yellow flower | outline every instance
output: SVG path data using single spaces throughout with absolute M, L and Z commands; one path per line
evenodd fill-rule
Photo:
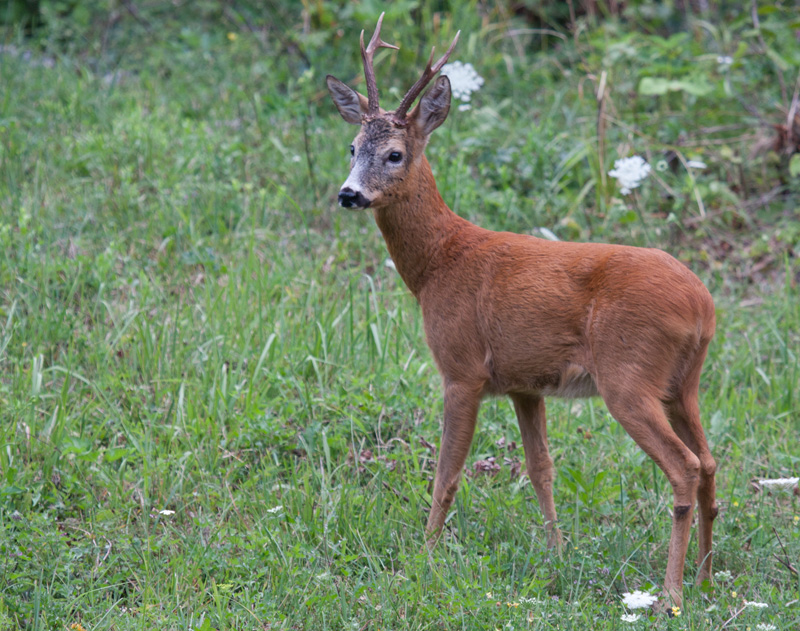
M 800 522 L 800 516 L 796 515 L 793 518 L 793 522 L 796 524 Z
M 512 607 L 517 608 L 519 607 L 519 603 L 506 602 L 507 607 Z
M 680 608 L 676 606 L 673 606 L 672 609 L 672 613 L 673 617 L 679 617 L 681 614 Z
M 739 506 L 739 502 L 737 501 L 733 501 L 732 505 L 735 507 L 738 507 Z
M 70 629 L 74 631 L 86 631 L 86 629 L 79 623 L 73 623 L 70 625 Z
M 732 597 L 735 598 L 737 597 L 737 593 L 736 591 L 732 591 L 731 594 Z
M 228 32 L 227 35 L 228 40 L 232 42 L 237 40 L 236 39 L 238 38 L 238 34 L 234 32 Z

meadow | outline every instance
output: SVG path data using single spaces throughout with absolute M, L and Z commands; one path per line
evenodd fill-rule
M 32 32 L 8 20 L 0 38 L 0 629 L 62 630 L 395 629 L 795 629 L 800 627 L 800 508 L 796 488 L 769 488 L 758 480 L 800 477 L 800 152 L 798 4 L 732 3 L 710 15 L 687 15 L 668 3 L 632 2 L 628 11 L 550 23 L 500 4 L 455 0 L 439 3 L 270 2 L 265 16 L 255 2 L 99 3 L 96 13 L 51 8 Z M 425 343 L 420 310 L 392 266 L 371 214 L 337 207 L 355 128 L 342 121 L 328 97 L 323 79 L 328 72 L 363 90 L 357 35 L 385 9 L 384 39 L 401 47 L 378 54 L 375 66 L 383 104 L 398 100 L 416 77 L 431 45 L 442 46 L 463 30 L 454 59 L 471 63 L 486 82 L 434 135 L 427 152 L 442 195 L 454 211 L 484 227 L 558 238 L 662 247 L 702 277 L 715 299 L 718 325 L 701 382 L 701 411 L 718 472 L 720 514 L 715 523 L 715 583 L 694 586 L 696 541 L 690 545 L 683 609 L 674 617 L 624 607 L 622 593 L 659 590 L 666 564 L 672 499 L 668 482 L 597 400 L 548 401 L 550 447 L 557 471 L 555 499 L 567 545 L 559 556 L 548 549 L 509 401 L 487 400 L 445 537 L 431 556 L 422 549 L 442 413 L 440 380 Z M 609 172 L 617 159 L 641 154 L 654 168 L 640 187 L 625 195 Z

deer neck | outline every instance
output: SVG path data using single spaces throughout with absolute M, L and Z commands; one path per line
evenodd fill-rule
M 374 209 L 374 216 L 384 238 L 395 267 L 407 286 L 416 297 L 435 270 L 441 267 L 444 257 L 452 258 L 454 249 L 460 241 L 456 236 L 466 228 L 474 226 L 451 211 L 441 197 L 428 161 L 424 154 L 408 173 L 406 190 L 387 204 Z

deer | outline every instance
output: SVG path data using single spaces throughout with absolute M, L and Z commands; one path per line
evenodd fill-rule
M 366 48 L 362 30 L 360 43 L 367 97 L 329 74 L 326 79 L 328 91 L 343 120 L 360 128 L 350 146 L 350 171 L 337 196 L 342 208 L 371 210 L 399 275 L 421 307 L 426 340 L 442 379 L 444 399 L 441 440 L 424 540 L 432 550 L 441 536 L 475 432 L 479 406 L 486 396 L 508 396 L 513 403 L 523 444 L 526 470 L 543 514 L 547 547 L 561 550 L 563 538 L 558 526 L 553 494 L 555 472 L 547 441 L 545 397 L 602 397 L 610 414 L 665 474 L 673 490 L 672 524 L 662 596 L 681 607 L 684 569 L 696 502 L 698 510 L 698 583 L 711 579 L 713 523 L 718 511 L 715 495 L 715 464 L 700 421 L 699 388 L 702 367 L 715 330 L 715 306 L 708 289 L 689 268 L 662 250 L 622 245 L 552 241 L 528 235 L 486 230 L 453 213 L 441 196 L 424 150 L 433 131 L 443 124 L 450 110 L 451 88 L 447 75 L 432 81 L 456 47 L 460 30 L 444 55 L 434 64 L 434 48 L 423 72 L 393 112 L 381 109 L 373 64 L 378 48 L 398 48 L 380 39 L 383 13 Z

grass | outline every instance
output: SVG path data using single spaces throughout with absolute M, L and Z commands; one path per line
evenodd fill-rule
M 349 80 L 359 73 L 354 37 L 362 23 L 340 17 L 344 38 L 322 28 L 289 33 L 304 55 L 228 22 L 193 19 L 147 28 L 130 19 L 111 34 L 106 47 L 27 40 L 9 29 L 0 62 L 0 559 L 0 628 L 84 629 L 618 629 L 623 591 L 658 589 L 666 564 L 671 495 L 664 477 L 609 416 L 601 401 L 549 402 L 551 450 L 557 465 L 556 504 L 568 544 L 560 557 L 546 550 L 532 486 L 514 473 L 523 457 L 511 406 L 504 400 L 487 401 L 446 537 L 431 559 L 421 549 L 442 406 L 438 375 L 425 345 L 419 309 L 392 268 L 372 218 L 334 206 L 353 130 L 340 120 L 322 90 L 327 71 Z M 781 108 L 774 63 L 750 50 L 726 78 L 706 68 L 712 95 L 626 96 L 642 74 L 659 75 L 661 55 L 672 60 L 671 70 L 748 38 L 748 23 L 726 18 L 713 34 L 671 43 L 639 35 L 616 21 L 589 25 L 577 41 L 520 56 L 514 40 L 499 36 L 512 18 L 495 12 L 482 22 L 472 3 L 454 12 L 465 35 L 462 53 L 487 79 L 470 112 L 454 112 L 427 150 L 444 197 L 458 213 L 488 227 L 531 232 L 546 226 L 562 237 L 662 246 L 689 263 L 705 280 L 718 302 L 718 330 L 704 372 L 701 403 L 711 446 L 719 464 L 715 570 L 727 571 L 714 586 L 687 587 L 680 617 L 645 617 L 630 628 L 697 629 L 795 628 L 800 620 L 800 506 L 791 492 L 757 492 L 753 479 L 797 475 L 800 327 L 796 211 L 798 183 L 787 176 L 785 155 L 747 156 L 755 135 L 767 132 L 724 91 L 750 90 L 767 118 Z M 602 176 L 613 159 L 636 151 L 655 163 L 672 155 L 704 158 L 711 168 L 693 176 L 673 163 L 629 198 Z M 406 14 L 383 27 L 404 49 L 377 62 L 379 81 L 405 86 L 417 66 L 420 32 Z M 609 70 L 609 126 L 600 135 L 592 80 Z M 475 472 L 474 463 L 493 457 L 502 466 L 494 476 Z M 786 57 L 777 26 L 766 43 Z M 438 43 L 457 22 L 447 14 Z

